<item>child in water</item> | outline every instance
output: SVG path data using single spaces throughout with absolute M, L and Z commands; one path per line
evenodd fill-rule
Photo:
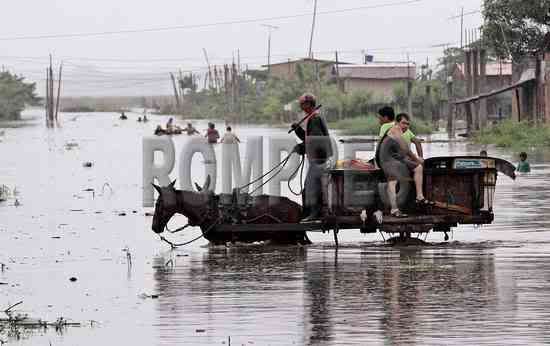
M 527 153 L 525 152 L 521 152 L 519 156 L 520 160 L 520 161 L 517 166 L 517 171 L 521 173 L 529 173 L 530 171 L 530 165 L 527 161 Z

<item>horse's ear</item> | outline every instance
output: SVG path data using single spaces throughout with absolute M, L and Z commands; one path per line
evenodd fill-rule
M 210 174 L 209 176 L 208 174 L 205 180 L 205 182 L 202 188 L 202 190 L 206 190 L 205 191 L 209 189 L 211 180 Z
M 158 186 L 153 183 L 151 183 L 152 185 L 159 194 L 161 194 L 161 187 Z
M 173 181 L 169 184 L 170 189 L 171 188 L 174 188 L 175 186 L 176 180 L 175 180 Z
M 198 192 L 202 192 L 202 188 L 195 182 L 194 184 L 196 189 L 197 189 Z

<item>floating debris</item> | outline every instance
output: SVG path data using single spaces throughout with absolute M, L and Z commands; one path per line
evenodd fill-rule
M 84 166 L 82 167 L 91 168 L 93 165 L 93 163 L 88 161 L 86 163 L 85 161 L 82 165 Z
M 67 150 L 71 150 L 79 147 L 79 144 L 75 142 L 67 142 L 65 145 L 65 149 Z
M 93 188 L 86 188 L 88 189 L 84 189 L 83 192 L 92 192 L 92 198 L 95 199 L 95 189 Z
M 8 198 L 10 194 L 10 189 L 5 185 L 0 185 L 0 202 L 2 201 L 6 201 Z
M 69 281 L 74 282 L 78 281 L 77 280 L 77 278 L 75 277 L 71 277 L 70 276 Z
M 161 296 L 158 294 L 151 294 L 151 295 L 144 293 L 142 293 L 138 295 L 139 298 L 144 299 L 157 299 Z
M 5 333 L 8 338 L 20 339 L 23 331 L 40 328 L 45 329 L 49 327 L 54 327 L 57 332 L 63 332 L 64 328 L 69 326 L 80 327 L 82 323 L 67 321 L 64 317 L 59 317 L 55 322 L 50 322 L 40 319 L 28 317 L 26 314 L 14 314 L 11 310 L 15 307 L 23 303 L 23 300 L 3 310 L 7 317 L 8 318 L 0 318 L 0 335 Z M 4 344 L 6 342 L 0 339 L 0 344 Z

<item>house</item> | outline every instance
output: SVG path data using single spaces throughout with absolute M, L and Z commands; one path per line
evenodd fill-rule
M 372 92 L 374 95 L 389 99 L 393 97 L 394 88 L 399 84 L 416 78 L 416 66 L 412 63 L 402 62 L 392 63 L 375 62 L 371 63 L 358 65 L 338 65 L 338 70 L 333 71 L 334 74 L 338 75 L 345 92 L 351 92 L 357 90 L 366 90 Z
M 277 78 L 288 80 L 294 80 L 296 76 L 297 65 L 309 66 L 313 66 L 315 68 L 319 68 L 320 76 L 331 77 L 333 68 L 336 64 L 336 62 L 331 60 L 325 60 L 309 58 L 302 58 L 300 59 L 292 60 L 290 59 L 285 62 L 276 63 L 268 65 L 263 65 L 264 68 L 268 68 L 270 75 Z M 347 64 L 345 63 L 339 63 L 342 64 Z
M 512 84 L 512 62 L 491 62 L 486 64 L 486 86 L 488 90 L 498 89 Z M 454 80 L 465 80 L 464 64 L 456 64 L 452 74 Z
M 504 62 L 490 62 L 486 63 L 485 82 L 485 91 L 497 90 L 505 88 L 513 83 L 512 66 L 511 62 L 506 61 Z M 487 103 L 487 111 L 489 120 L 498 120 L 511 117 L 513 109 L 512 108 L 512 91 L 508 90 L 488 98 Z M 465 81 L 466 79 L 464 64 L 456 64 L 452 74 L 454 80 L 458 80 Z M 480 71 L 480 67 L 478 67 L 478 71 Z

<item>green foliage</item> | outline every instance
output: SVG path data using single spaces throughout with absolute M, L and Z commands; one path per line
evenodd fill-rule
M 439 80 L 435 79 L 434 80 L 414 81 L 412 89 L 412 95 L 413 113 L 415 120 L 419 118 L 427 120 L 426 117 L 425 110 L 428 106 L 435 108 L 440 102 L 446 98 L 445 84 Z M 406 82 L 396 84 L 393 91 L 394 99 L 394 103 L 396 107 L 396 112 L 407 112 L 408 107 L 407 86 Z M 427 87 L 431 89 L 429 100 L 428 98 Z
M 529 125 L 529 122 L 518 122 L 510 120 L 507 120 L 492 128 L 480 132 L 474 139 L 475 142 L 481 144 L 494 144 L 500 147 L 511 148 L 515 150 L 525 150 L 531 147 L 550 147 L 550 127 L 541 125 L 535 126 Z
M 329 128 L 340 130 L 343 135 L 363 135 L 361 136 L 370 135 L 375 136 L 379 134 L 380 124 L 377 117 L 373 114 L 368 116 L 363 116 L 345 119 L 329 124 Z M 434 129 L 429 123 L 419 119 L 413 119 L 411 126 L 411 130 L 416 134 L 422 134 L 424 135 L 433 133 Z
M 345 135 L 378 135 L 380 126 L 379 122 L 376 116 L 372 115 L 373 116 L 362 116 L 353 118 L 349 118 L 345 119 L 329 124 L 329 128 L 334 129 L 341 130 L 341 133 Z
M 485 20 L 484 31 L 484 39 L 493 47 L 498 57 L 507 58 L 510 54 L 515 61 L 520 61 L 523 57 L 540 50 L 545 47 L 545 37 L 549 31 L 550 25 L 550 2 L 538 0 L 484 0 L 483 15 Z
M 39 98 L 36 96 L 35 91 L 36 87 L 35 83 L 25 83 L 23 78 L 6 71 L 4 72 L 0 72 L 0 119 L 11 120 L 16 120 L 20 119 L 20 115 L 26 105 L 35 105 L 39 102 Z
M 375 112 L 381 105 L 388 103 L 375 98 L 369 90 L 357 90 L 345 93 L 338 86 L 335 79 L 325 75 L 326 71 L 325 66 L 320 66 L 317 72 L 315 64 L 297 64 L 295 78 L 290 80 L 267 76 L 260 71 L 248 71 L 240 80 L 240 99 L 232 103 L 231 92 L 226 93 L 225 90 L 205 89 L 184 96 L 184 104 L 190 106 L 189 116 L 195 118 L 216 118 L 225 117 L 241 121 L 268 123 L 286 123 L 294 121 L 299 118 L 301 112 L 296 101 L 300 95 L 306 92 L 310 92 L 318 96 L 318 102 L 323 105 L 322 111 L 327 121 L 333 121 L 358 117 Z M 432 89 L 431 105 L 434 107 L 439 104 L 444 85 L 436 80 L 416 82 L 413 91 L 415 105 L 420 104 L 420 107 L 414 110 L 421 118 L 426 100 L 425 93 L 426 86 L 430 85 Z M 396 92 L 398 108 L 406 111 L 406 89 L 397 87 Z M 162 111 L 171 113 L 170 108 Z

